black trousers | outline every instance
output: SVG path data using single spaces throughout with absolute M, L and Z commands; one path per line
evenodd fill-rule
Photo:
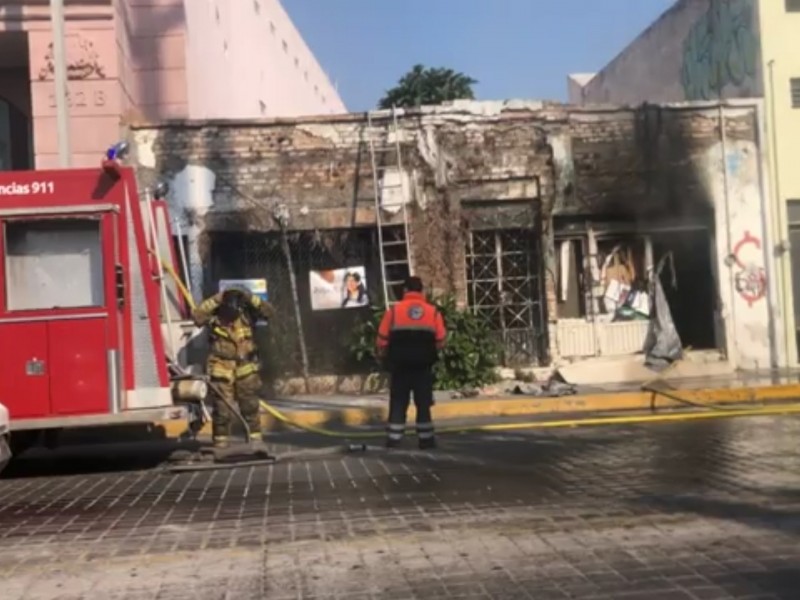
M 433 404 L 433 386 L 434 382 L 433 371 L 431 367 L 418 367 L 410 368 L 396 367 L 391 370 L 390 379 L 390 402 L 388 434 L 390 440 L 398 441 L 402 439 L 404 434 L 408 408 L 413 394 L 417 417 L 416 420 L 417 434 L 420 440 L 434 438 L 434 430 L 431 412 Z

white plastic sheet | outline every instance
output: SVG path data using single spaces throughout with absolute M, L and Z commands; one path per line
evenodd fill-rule
M 650 325 L 644 347 L 646 365 L 656 369 L 664 368 L 670 364 L 683 357 L 683 349 L 681 340 L 674 323 L 661 281 L 661 274 L 667 261 L 670 261 L 672 276 L 672 286 L 677 287 L 672 255 L 668 254 L 662 258 L 651 276 L 651 294 L 653 302 Z

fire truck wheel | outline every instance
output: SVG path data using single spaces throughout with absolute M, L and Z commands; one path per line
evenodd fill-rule
M 40 431 L 36 430 L 26 430 L 24 431 L 12 432 L 10 435 L 9 445 L 13 456 L 17 457 L 27 450 L 35 445 L 38 439 Z
M 8 464 L 13 456 L 10 450 L 8 443 L 8 436 L 3 434 L 0 438 L 0 474 Z
M 63 430 L 59 428 L 52 429 L 47 429 L 42 431 L 41 440 L 43 445 L 49 450 L 55 450 L 59 446 L 60 440 L 60 436 Z

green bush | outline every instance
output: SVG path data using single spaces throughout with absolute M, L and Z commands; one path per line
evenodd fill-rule
M 499 348 L 491 331 L 483 319 L 468 311 L 458 310 L 454 297 L 448 296 L 432 300 L 443 316 L 448 332 L 447 342 L 435 367 L 436 390 L 454 390 L 479 387 L 498 380 L 495 369 L 498 363 Z M 353 330 L 347 345 L 349 351 L 357 362 L 373 370 L 378 370 L 380 366 L 376 354 L 377 330 L 386 308 L 379 307 L 373 309 L 371 316 L 357 324 Z

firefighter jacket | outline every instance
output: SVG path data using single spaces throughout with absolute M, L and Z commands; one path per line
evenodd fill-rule
M 250 296 L 249 301 L 253 311 L 245 311 L 232 322 L 224 326 L 215 314 L 221 303 L 221 293 L 204 300 L 194 311 L 193 317 L 197 327 L 207 327 L 209 332 L 209 355 L 207 363 L 207 374 L 214 378 L 232 382 L 258 373 L 260 367 L 257 348 L 254 338 L 254 322 L 257 317 L 271 318 L 274 314 L 273 306 L 256 296 Z
M 402 300 L 387 310 L 379 326 L 377 343 L 379 354 L 385 358 L 390 368 L 411 368 L 432 366 L 437 360 L 439 351 L 445 344 L 446 330 L 443 317 L 436 307 L 427 302 L 423 294 L 416 292 L 407 292 Z

